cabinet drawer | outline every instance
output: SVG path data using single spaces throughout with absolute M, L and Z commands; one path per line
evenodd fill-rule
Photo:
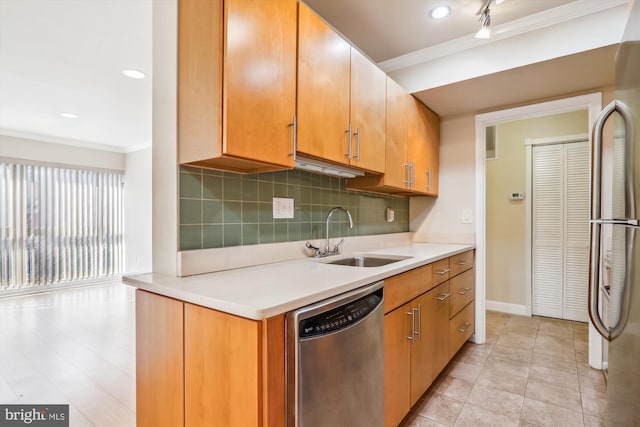
M 451 317 L 455 316 L 461 309 L 474 299 L 475 293 L 475 269 L 472 268 L 450 279 L 450 285 L 451 295 L 449 312 Z
M 450 275 L 449 262 L 449 258 L 447 258 L 430 264 L 432 267 L 432 274 L 433 280 L 432 282 L 434 286 L 444 282 L 449 279 Z
M 398 307 L 427 291 L 433 287 L 432 280 L 432 265 L 429 264 L 389 278 L 384 280 L 384 312 L 388 313 Z
M 449 342 L 450 346 L 450 357 L 452 358 L 455 354 L 469 338 L 474 333 L 475 320 L 474 316 L 475 312 L 475 305 L 473 302 L 468 305 L 454 317 L 449 321 L 450 334 L 450 338 Z
M 475 251 L 472 250 L 459 254 L 450 257 L 450 266 L 449 264 L 450 272 L 450 277 L 454 277 L 458 274 L 471 268 L 474 266 L 474 252 Z

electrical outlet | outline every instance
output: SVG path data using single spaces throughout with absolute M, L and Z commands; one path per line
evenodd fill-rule
M 387 208 L 386 211 L 386 222 L 390 223 L 394 221 L 395 217 L 395 213 L 394 209 L 390 208 Z
M 273 197 L 273 219 L 290 219 L 294 218 L 294 198 L 281 198 Z

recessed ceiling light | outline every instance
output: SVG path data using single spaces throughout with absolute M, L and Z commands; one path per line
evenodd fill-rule
M 147 76 L 142 72 L 138 70 L 132 69 L 124 69 L 126 70 L 122 70 L 122 72 L 125 76 L 136 79 L 143 79 Z
M 63 112 L 59 115 L 65 118 L 72 119 L 76 119 L 80 117 L 76 114 L 65 112 Z
M 430 14 L 431 18 L 436 19 L 441 19 L 446 17 L 450 15 L 451 11 L 450 7 L 446 6 L 438 6 L 430 11 Z

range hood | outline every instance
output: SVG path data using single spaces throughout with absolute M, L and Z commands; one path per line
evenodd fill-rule
M 365 173 L 359 170 L 343 166 L 333 164 L 315 159 L 299 155 L 296 155 L 295 162 L 295 169 L 297 169 L 339 177 L 346 178 L 354 178 L 358 176 L 363 176 Z

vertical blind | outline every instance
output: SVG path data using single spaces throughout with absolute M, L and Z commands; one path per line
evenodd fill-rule
M 98 279 L 121 274 L 123 261 L 123 179 L 122 174 L 31 165 L 0 163 L 0 290 L 18 289 Z

